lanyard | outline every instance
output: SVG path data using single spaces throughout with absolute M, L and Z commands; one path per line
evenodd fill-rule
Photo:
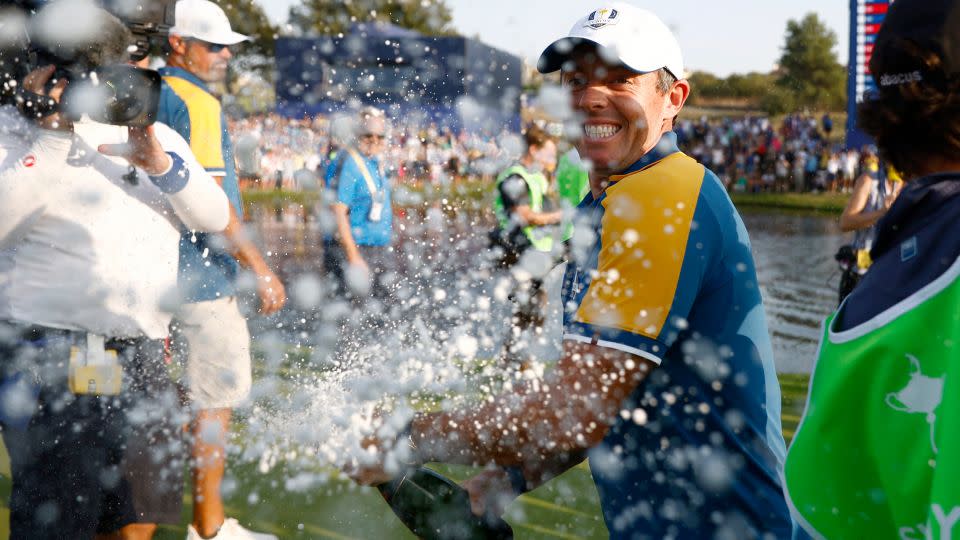
M 348 152 L 360 171 L 372 196 L 376 197 L 379 192 L 366 165 L 360 155 L 353 149 L 349 147 Z

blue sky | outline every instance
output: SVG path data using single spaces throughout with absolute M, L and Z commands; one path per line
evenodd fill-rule
M 838 36 L 837 55 L 842 64 L 847 61 L 848 17 L 848 2 L 844 0 L 728 0 L 723 2 L 706 0 L 673 0 L 669 3 L 650 0 L 633 0 L 629 3 L 654 11 L 672 28 L 681 44 L 688 69 L 709 71 L 722 76 L 750 71 L 769 71 L 779 57 L 787 21 L 800 18 L 808 12 L 816 12 Z M 583 0 L 446 0 L 453 12 L 455 26 L 464 36 L 479 36 L 482 41 L 533 61 L 550 41 L 565 34 L 579 17 L 602 6 L 602 2 Z M 275 22 L 283 22 L 290 7 L 300 0 L 258 0 Z

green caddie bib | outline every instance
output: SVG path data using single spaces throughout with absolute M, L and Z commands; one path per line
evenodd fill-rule
M 785 486 L 794 516 L 812 535 L 830 539 L 960 539 L 960 259 L 943 275 L 903 301 L 860 326 L 840 332 L 831 331 L 836 314 L 828 318 L 810 389 L 807 407 L 785 463 Z

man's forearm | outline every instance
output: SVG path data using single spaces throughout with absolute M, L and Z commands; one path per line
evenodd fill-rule
M 546 212 L 535 212 L 527 205 L 523 205 L 515 208 L 515 212 L 524 223 L 534 226 L 541 226 L 557 224 L 562 220 L 563 215 L 562 211 Z
M 521 392 L 504 394 L 476 409 L 420 415 L 412 421 L 410 433 L 420 459 L 470 465 L 494 463 L 504 466 L 523 466 L 526 460 L 561 454 L 577 454 L 599 443 L 616 417 L 623 401 L 643 378 L 651 367 L 647 362 L 626 353 L 585 344 L 568 343 L 558 366 L 541 381 L 531 381 Z
M 336 220 L 339 241 L 346 257 L 347 261 L 354 262 L 362 258 L 354 238 L 353 237 L 349 219 L 349 209 L 343 204 L 338 203 L 334 205 L 334 212 Z
M 886 209 L 882 210 L 876 210 L 850 215 L 843 215 L 841 218 L 841 229 L 846 232 L 854 231 L 871 227 L 886 214 Z
M 510 399 L 501 397 L 496 404 L 487 405 L 472 413 L 458 412 L 434 414 L 416 418 L 412 424 L 411 437 L 418 450 L 418 457 L 425 462 L 434 461 L 467 465 L 481 465 L 493 463 L 503 466 L 523 466 L 525 458 L 536 456 L 540 458 L 552 452 L 579 451 L 586 447 L 589 440 L 582 435 L 600 427 L 595 424 L 590 427 L 580 419 L 591 415 L 577 413 L 571 402 L 549 414 L 544 411 L 531 411 L 529 419 L 521 419 L 523 412 L 530 410 L 535 402 L 540 400 L 544 407 L 560 405 L 550 392 L 539 392 L 539 398 L 521 400 L 511 403 Z
M 559 223 L 562 219 L 562 211 L 554 211 L 556 212 L 542 213 L 534 213 L 528 221 L 531 225 L 537 226 L 552 225 Z
M 223 233 L 229 245 L 231 252 L 241 265 L 258 275 L 262 275 L 271 272 L 271 268 L 267 264 L 256 245 L 247 237 L 237 214 L 231 204 L 229 222 Z

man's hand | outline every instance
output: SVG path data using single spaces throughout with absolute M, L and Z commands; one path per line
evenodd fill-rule
M 35 69 L 24 78 L 23 85 L 24 90 L 42 97 L 51 99 L 58 104 L 68 83 L 65 79 L 60 79 L 48 94 L 45 87 L 55 72 L 55 66 L 51 65 Z M 36 123 L 43 129 L 62 131 L 72 131 L 72 122 L 59 112 L 36 119 Z
M 344 471 L 349 476 L 359 485 L 372 486 L 381 485 L 393 480 L 394 476 L 387 473 L 381 465 L 365 465 L 357 468 Z
M 161 175 L 169 170 L 172 164 L 172 159 L 164 150 L 155 136 L 153 125 L 145 127 L 128 127 L 128 142 L 124 144 L 105 144 L 99 146 L 98 151 L 104 155 L 123 158 L 131 164 L 144 170 L 148 175 L 155 176 Z
M 357 466 L 345 468 L 344 472 L 360 485 L 364 485 L 373 486 L 383 484 L 393 479 L 393 475 L 388 474 L 384 468 L 382 460 L 385 455 L 381 440 L 375 434 L 367 437 L 362 441 L 361 446 L 367 454 L 359 459 L 366 462 Z
M 514 491 L 509 476 L 502 468 L 495 468 L 486 470 L 463 482 L 462 486 L 469 494 L 472 512 L 476 515 L 481 516 L 488 512 L 499 517 L 504 513 L 507 506 L 515 500 L 518 495 Z
M 904 182 L 893 182 L 892 192 L 888 194 L 885 198 L 884 203 L 884 210 L 889 210 L 895 202 L 902 190 L 904 186 Z
M 366 262 L 360 255 L 353 257 L 348 257 L 344 277 L 348 290 L 360 295 L 366 295 L 371 289 L 373 285 L 371 272 Z
M 369 267 L 365 260 L 361 256 L 357 256 L 348 260 L 348 264 L 356 271 L 361 271 L 364 275 L 369 276 L 370 272 Z
M 266 268 L 265 271 L 257 274 L 257 291 L 260 302 L 258 310 L 262 315 L 270 315 L 282 309 L 286 301 L 285 289 L 282 283 L 275 273 Z

